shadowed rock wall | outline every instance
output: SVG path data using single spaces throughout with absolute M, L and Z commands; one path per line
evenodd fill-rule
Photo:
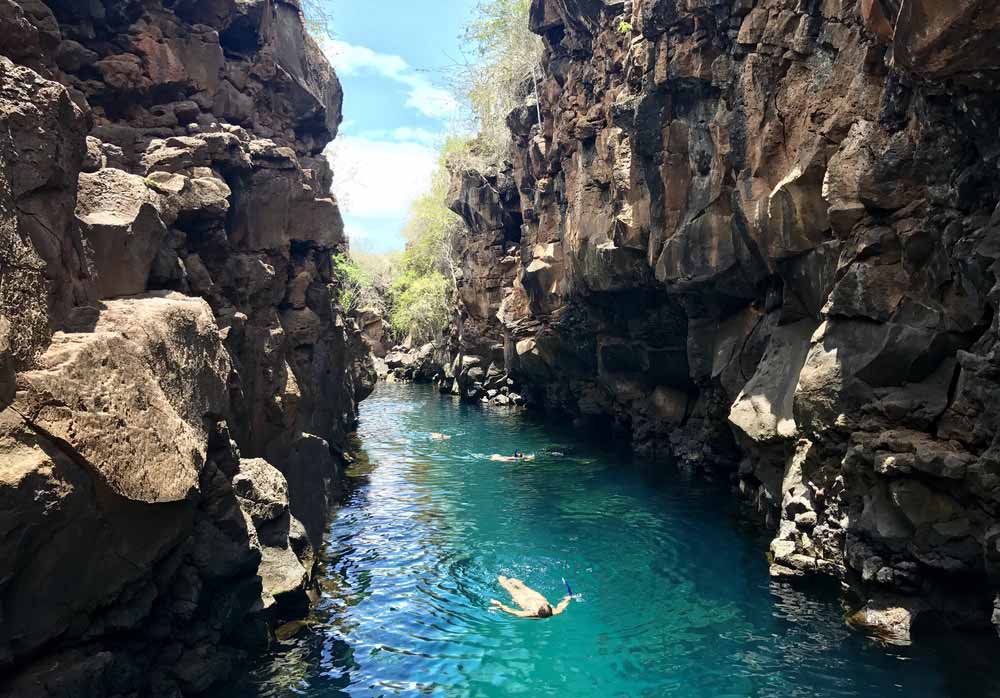
M 456 308 L 450 347 L 452 360 L 445 370 L 441 387 L 459 394 L 464 399 L 503 405 L 520 405 L 523 399 L 516 391 L 516 385 L 506 370 L 506 332 L 498 316 L 503 299 L 511 293 L 518 271 L 518 253 L 522 224 L 518 193 L 511 166 L 479 172 L 473 169 L 455 170 L 452 174 L 452 186 L 448 196 L 448 207 L 465 220 L 467 227 L 456 243 Z
M 533 103 L 512 113 L 512 171 L 520 198 L 501 216 L 491 200 L 457 207 L 474 230 L 478 220 L 520 217 L 516 281 L 500 305 L 508 367 L 535 403 L 628 435 L 640 452 L 675 458 L 688 466 L 732 469 L 738 485 L 778 530 L 771 551 L 776 575 L 830 574 L 846 582 L 858 597 L 857 621 L 906 638 L 914 625 L 988 627 L 996 598 L 1000 493 L 997 489 L 997 261 L 1000 251 L 998 78 L 1000 13 L 992 2 L 969 0 L 948 4 L 921 0 L 633 0 L 533 0 L 530 27 L 546 41 L 539 119 Z
M 196 695 L 227 676 L 247 652 L 266 646 L 272 622 L 304 612 L 314 556 L 340 476 L 345 439 L 355 426 L 357 402 L 369 393 L 375 376 L 358 327 L 340 312 L 331 256 L 346 246 L 339 210 L 329 191 L 332 173 L 321 151 L 337 132 L 341 102 L 340 83 L 305 30 L 297 3 L 278 0 L 40 2 L 0 0 L 0 454 L 0 693 L 23 696 Z

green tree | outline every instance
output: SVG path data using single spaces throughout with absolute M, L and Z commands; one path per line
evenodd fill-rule
M 359 308 L 364 289 L 372 284 L 370 278 L 347 254 L 338 254 L 333 257 L 335 275 L 340 285 L 340 292 L 339 301 L 344 310 L 349 314 L 356 312 Z
M 399 255 L 394 253 L 380 254 L 353 251 L 348 254 L 338 254 L 333 257 L 334 273 L 340 287 L 339 303 L 349 315 L 360 311 L 370 310 L 383 315 L 388 311 L 392 285 L 398 272 Z
M 414 202 L 407 224 L 403 232 L 407 242 L 391 291 L 390 325 L 401 337 L 410 334 L 420 343 L 439 337 L 451 319 L 455 295 L 454 247 L 456 239 L 464 229 L 461 219 L 447 208 L 446 203 L 450 181 L 447 165 L 448 154 L 457 148 L 454 142 L 445 146 L 428 190 Z
M 437 271 L 421 275 L 413 271 L 406 271 L 399 277 L 393 287 L 393 307 L 390 317 L 390 326 L 399 337 L 411 335 L 418 343 L 438 338 L 451 319 L 453 292 L 453 283 L 448 277 Z

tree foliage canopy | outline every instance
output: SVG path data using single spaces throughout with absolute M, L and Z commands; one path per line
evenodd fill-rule
M 388 311 L 388 301 L 392 284 L 397 272 L 399 261 L 399 254 L 377 254 L 360 251 L 353 251 L 349 254 L 338 254 L 333 257 L 334 272 L 340 286 L 340 304 L 349 314 L 367 310 L 382 314 Z
M 432 177 L 429 189 L 414 202 L 404 234 L 408 243 L 400 264 L 399 273 L 391 286 L 392 308 L 389 319 L 391 327 L 400 335 L 411 334 L 418 341 L 429 340 L 439 336 L 450 320 L 454 299 L 454 279 L 453 256 L 455 239 L 462 231 L 462 220 L 445 206 L 450 182 L 446 162 L 443 154 Z

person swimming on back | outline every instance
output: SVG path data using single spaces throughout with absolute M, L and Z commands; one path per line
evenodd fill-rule
M 505 456 L 498 454 L 493 454 L 490 458 L 491 461 L 507 462 L 522 461 L 533 461 L 535 458 L 534 454 L 526 455 L 518 451 L 515 451 L 513 456 Z
M 567 595 L 554 608 L 544 596 L 525 585 L 521 580 L 499 576 L 498 581 L 503 588 L 510 594 L 515 604 L 520 607 L 520 610 L 509 607 L 492 598 L 490 602 L 492 608 L 497 608 L 512 615 L 523 618 L 540 619 L 548 618 L 563 613 L 573 598 Z

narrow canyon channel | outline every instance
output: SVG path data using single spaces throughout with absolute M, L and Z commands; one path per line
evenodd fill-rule
M 768 579 L 765 534 L 727 492 L 726 485 L 684 475 L 666 466 L 639 463 L 597 438 L 587 443 L 564 424 L 545 422 L 524 412 L 481 408 L 438 397 L 430 387 L 384 384 L 363 404 L 359 436 L 364 453 L 350 474 L 350 492 L 331 525 L 321 571 L 323 597 L 307 624 L 283 628 L 277 650 L 245 674 L 229 695 L 275 698 L 289 696 L 602 696 L 1000 696 L 1000 672 L 991 658 L 996 646 L 987 638 L 887 647 L 847 628 L 834 590 L 800 589 Z M 564 595 L 563 577 L 580 597 L 561 617 L 527 622 L 488 609 L 491 597 L 509 601 L 495 580 L 498 574 L 519 577 L 554 601 Z M 535 452 L 535 462 L 507 463 L 489 461 L 490 453 Z M 452 435 L 449 441 L 431 440 L 434 431 Z

